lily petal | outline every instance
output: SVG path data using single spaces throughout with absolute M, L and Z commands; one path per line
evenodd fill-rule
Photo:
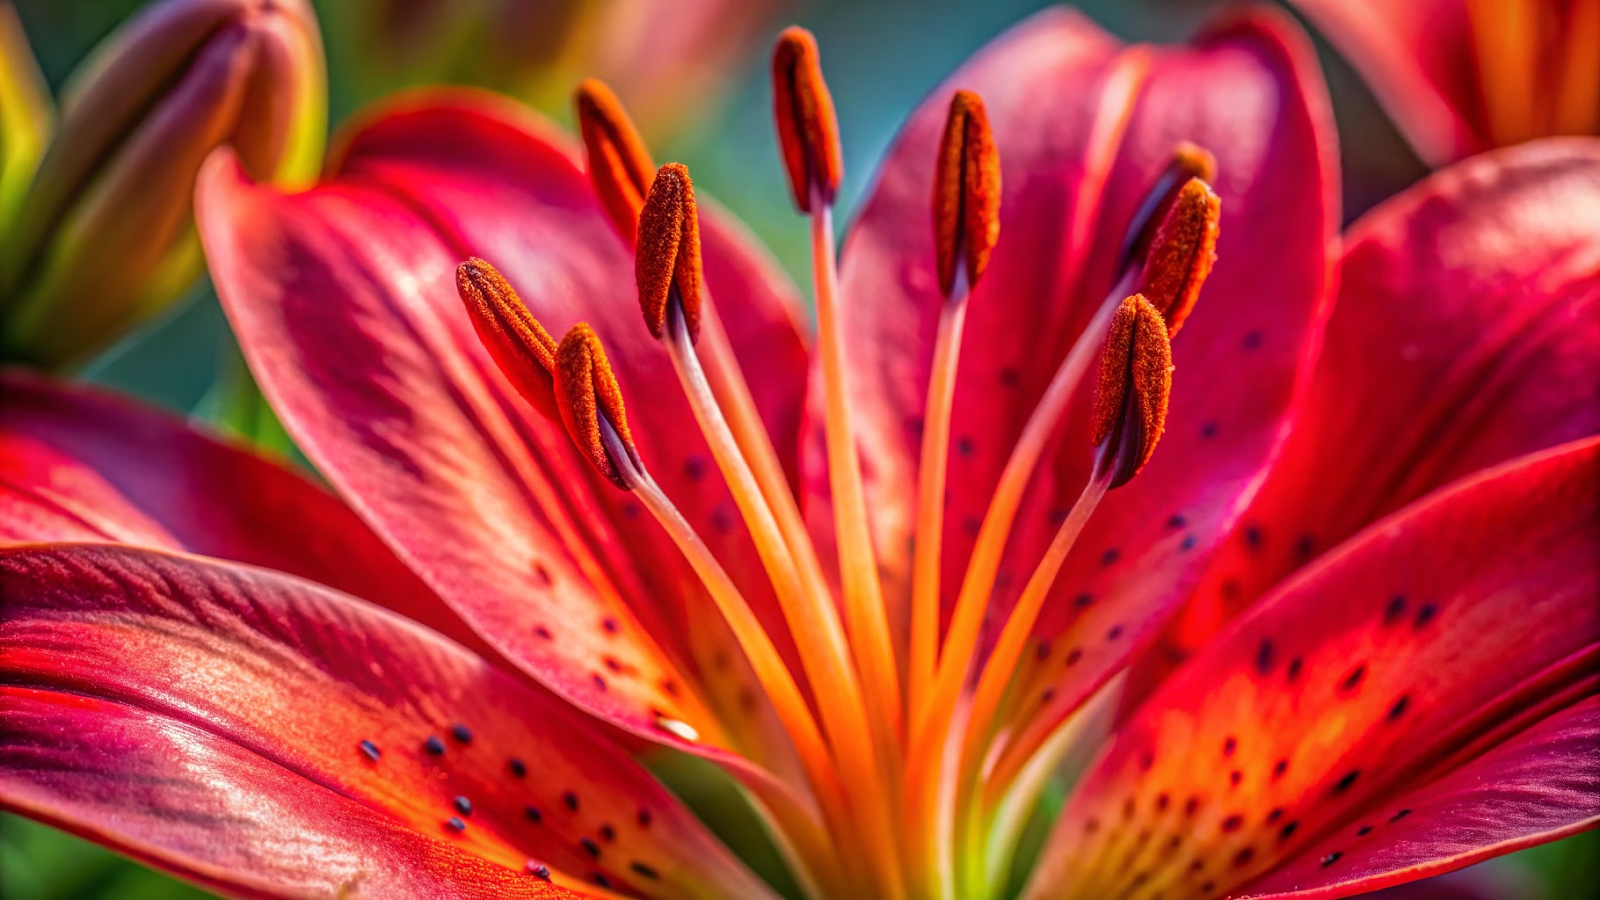
M 330 837 L 330 852 L 386 824 L 389 847 L 444 841 L 452 849 L 519 872 L 530 857 L 571 875 L 657 896 L 764 896 L 767 890 L 669 794 L 601 732 L 558 699 L 523 686 L 452 642 L 359 600 L 277 573 L 209 560 L 110 545 L 45 544 L 0 549 L 0 678 L 12 691 L 38 690 L 45 722 L 65 715 L 92 739 L 62 738 L 44 730 L 7 744 L 6 803 L 84 831 L 116 830 L 120 839 L 181 869 L 193 863 L 217 878 L 216 859 L 251 855 L 251 835 L 274 840 L 286 826 Z M 199 825 L 236 814 L 260 824 L 264 811 L 250 796 L 272 793 L 297 820 L 246 833 L 214 828 L 202 842 L 195 829 L 167 823 L 145 833 L 160 817 L 140 804 L 178 805 L 184 822 Z M 187 747 L 184 767 L 122 748 L 140 734 Z M 356 806 L 369 814 L 317 819 L 310 812 Z M 325 876 L 338 884 L 357 874 L 346 865 Z M 448 860 L 456 855 L 440 847 L 424 855 Z M 441 887 L 450 885 L 447 869 L 431 873 Z M 263 847 L 263 860 L 283 862 L 272 847 Z M 125 810 L 134 817 L 125 825 L 110 813 Z M 84 707 L 61 710 L 68 694 Z M 150 846 L 164 835 L 180 844 Z M 78 823 L 74 808 L 92 816 Z
M 205 435 L 176 418 L 92 388 L 65 385 L 11 371 L 0 377 L 0 543 L 105 541 L 219 557 L 286 572 L 371 600 L 482 652 L 492 652 L 450 609 L 388 550 L 354 514 L 324 490 L 287 469 Z
M 1399 4 L 1373 0 L 1291 0 L 1291 5 L 1303 13 L 1360 70 L 1392 120 L 1419 154 L 1433 166 L 1443 165 L 1494 146 L 1490 128 L 1485 119 L 1467 5 L 1463 0 L 1430 0 Z
M 1314 842 L 1390 809 L 1413 785 L 1433 782 L 1554 713 L 1594 694 L 1600 683 L 1600 608 L 1593 603 L 1600 572 L 1600 439 L 1589 439 L 1506 464 L 1445 491 L 1377 524 L 1267 597 L 1159 690 L 1119 732 L 1114 745 L 1091 770 L 1059 820 L 1031 896 L 1066 888 L 1102 897 L 1139 884 L 1153 891 L 1169 885 L 1217 896 L 1298 855 Z M 1595 803 L 1580 796 L 1556 809 Z
M 358 891 L 384 897 L 559 898 L 580 896 L 521 872 L 479 859 L 435 837 L 421 835 L 252 751 L 183 722 L 128 705 L 61 692 L 0 686 L 0 712 L 8 726 L 0 737 L 0 806 L 71 831 L 208 888 L 242 896 L 338 896 Z M 218 829 L 226 827 L 229 839 L 217 840 Z
M 1285 577 L 1366 525 L 1459 477 L 1524 454 L 1600 432 L 1600 374 L 1593 362 L 1600 354 L 1600 139 L 1548 139 L 1490 153 L 1452 167 L 1368 214 L 1348 231 L 1340 291 L 1309 394 L 1279 460 L 1184 612 L 1167 631 L 1168 650 L 1150 663 L 1165 672 L 1172 660 L 1202 645 L 1231 618 Z M 1152 669 L 1137 680 L 1150 685 L 1162 674 Z
M 1198 308 L 1172 349 L 1177 369 L 1166 434 L 1150 465 L 1131 483 L 1107 496 L 1067 561 L 1037 632 L 1057 648 L 1019 697 L 1053 696 L 1051 706 L 1026 705 L 1042 733 L 1063 718 L 1119 666 L 1194 580 L 1274 448 L 1325 309 L 1328 249 L 1338 218 L 1331 119 L 1306 41 L 1282 17 L 1262 12 L 1220 23 L 1191 48 L 1122 47 L 1075 12 L 1052 9 L 1029 20 L 974 57 L 920 108 L 897 143 L 844 249 L 843 264 L 853 395 L 867 464 L 876 542 L 899 595 L 905 590 L 924 397 L 940 305 L 932 238 L 927 196 L 949 90 L 966 87 L 984 97 L 1002 164 L 1001 239 L 971 300 L 956 390 L 942 580 L 946 602 L 954 600 L 982 517 L 1016 438 L 1060 361 L 1111 288 L 1126 226 L 1180 140 L 1196 142 L 1217 155 L 1223 215 L 1217 261 Z M 1088 383 L 1068 410 L 1056 447 L 1033 476 L 989 608 L 1002 618 L 1090 474 Z M 826 497 L 820 465 L 807 482 L 814 497 Z
M 558 331 L 583 316 L 601 332 L 626 395 L 651 401 L 634 404 L 629 417 L 644 458 L 726 562 L 755 559 L 747 540 L 719 479 L 707 478 L 710 460 L 674 387 L 664 351 L 651 343 L 637 310 L 629 263 L 565 144 L 529 114 L 501 100 L 466 92 L 427 92 L 404 97 L 368 117 L 335 157 L 335 175 L 309 192 L 291 196 L 248 183 L 232 159 L 219 155 L 202 175 L 197 200 L 202 234 L 218 289 L 256 376 L 300 445 L 374 529 L 490 643 L 560 694 L 637 734 L 673 742 L 657 725 L 663 716 L 687 722 L 714 743 L 724 729 L 701 706 L 692 623 L 709 608 L 677 553 L 630 498 L 598 480 L 571 448 L 563 430 L 525 407 L 480 345 L 454 291 L 454 265 L 480 254 L 505 271 L 538 316 Z M 800 348 L 781 288 L 729 280 L 711 286 L 723 291 L 725 321 L 765 322 L 774 365 Z M 724 262 L 707 268 L 710 276 L 765 278 L 771 270 L 759 263 Z M 746 567 L 753 596 L 766 583 Z M 744 246 L 731 236 L 717 246 Z
M 1453 870 L 1488 858 L 1600 825 L 1600 771 L 1594 764 L 1594 753 L 1600 745 L 1600 698 L 1590 697 L 1558 713 L 1439 781 L 1396 798 L 1369 820 L 1318 843 L 1244 890 L 1240 898 L 1339 897 Z

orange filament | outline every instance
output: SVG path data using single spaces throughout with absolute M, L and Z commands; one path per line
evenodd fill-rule
M 728 624 L 791 739 L 834 835 L 854 835 L 854 825 L 847 819 L 850 801 L 815 721 L 798 686 L 765 630 L 732 580 L 700 538 L 641 465 L 633 471 L 634 494 L 664 528 L 697 573 Z M 836 848 L 847 863 L 855 857 L 848 845 Z
M 790 26 L 779 35 L 772 59 L 775 116 L 780 144 L 795 204 L 801 212 L 814 212 L 812 193 L 819 194 L 823 203 L 831 203 L 842 179 L 842 155 L 833 103 L 821 71 L 820 56 L 814 36 L 806 29 Z
M 874 766 L 866 708 L 845 635 L 819 567 L 813 564 L 803 577 L 791 548 L 782 536 L 772 510 L 735 439 L 701 367 L 684 314 L 686 293 L 669 279 L 661 309 L 664 340 L 698 424 L 746 522 L 796 641 L 806 674 L 817 693 L 831 699 L 821 706 L 824 726 L 839 758 L 853 771 L 873 772 Z M 686 170 L 664 166 L 648 201 L 643 222 L 650 223 L 660 193 L 683 194 L 689 181 Z M 862 823 L 886 854 L 891 849 L 890 823 L 886 819 Z M 641 303 L 647 305 L 646 319 L 650 319 L 646 264 L 642 256 L 653 243 L 641 239 L 639 267 Z M 677 204 L 689 218 L 679 226 L 692 232 L 695 213 L 690 192 L 688 204 Z M 698 245 L 678 249 L 695 255 L 686 268 L 698 271 Z M 888 805 L 881 795 L 863 808 L 881 812 Z M 882 794 L 871 781 L 861 786 L 863 795 Z M 680 254 L 678 269 L 686 267 Z
M 940 289 L 948 296 L 953 292 L 958 260 L 964 262 L 970 284 L 979 281 L 999 236 L 1000 174 L 999 159 L 983 102 L 977 94 L 959 89 L 952 98 L 939 152 L 933 190 L 935 242 Z
M 556 342 L 532 315 L 516 292 L 498 271 L 484 260 L 474 257 L 457 266 L 457 288 L 477 334 L 496 364 L 525 400 L 546 416 L 555 417 L 557 411 L 552 392 Z
M 1139 290 L 1164 317 L 1170 337 L 1176 334 L 1197 302 L 1200 290 L 1216 259 L 1215 247 L 1220 231 L 1220 199 L 1205 181 L 1192 177 L 1180 189 L 1154 236 L 1140 279 Z
M 812 227 L 813 263 L 819 333 L 817 351 L 821 357 L 825 398 L 825 436 L 847 625 L 880 747 L 891 758 L 898 758 L 902 715 L 899 675 L 866 513 L 866 503 L 849 404 L 842 333 L 838 319 L 838 272 L 834 261 L 831 206 L 817 191 L 813 197 Z
M 931 691 L 938 650 L 940 572 L 944 518 L 944 502 L 955 379 L 967 306 L 964 300 L 943 305 L 937 331 L 929 383 L 920 456 L 917 515 L 913 555 L 912 602 L 908 672 L 909 714 L 914 722 L 921 716 Z
M 655 170 L 649 151 L 618 99 L 608 86 L 595 79 L 587 79 L 578 86 L 575 96 L 580 132 L 586 148 L 590 179 L 614 227 L 628 242 L 634 239 L 638 217 Z
M 555 394 L 561 417 L 574 442 L 602 474 L 622 489 L 632 489 L 625 473 L 629 467 L 614 457 L 607 445 L 602 423 L 614 429 L 622 448 L 631 457 L 634 453 L 620 390 L 598 337 L 588 324 L 579 322 L 565 335 L 557 350 L 555 361 Z
M 956 804 L 958 818 L 965 816 L 969 826 L 976 824 L 967 808 L 971 800 L 979 763 L 987 750 L 995 715 L 1026 646 L 1039 614 L 1078 536 L 1110 486 L 1108 473 L 1096 473 L 1085 487 L 1038 564 L 1007 618 L 997 642 L 982 670 L 972 701 L 964 733 Z M 981 867 L 973 866 L 967 873 L 969 877 L 982 877 Z M 981 854 L 969 857 L 981 860 Z
M 1116 307 L 1108 298 L 1070 349 L 1022 431 L 1002 473 L 979 531 L 944 642 L 929 702 L 913 730 L 914 746 L 923 757 L 924 776 L 934 751 L 922 752 L 922 748 L 935 746 L 947 726 L 979 636 L 984 611 L 998 571 L 1003 549 L 1026 485 L 1063 410 L 1078 385 Z
M 658 340 L 666 335 L 669 298 L 675 295 L 691 341 L 698 340 L 702 302 L 702 260 L 700 248 L 699 221 L 692 183 L 687 168 L 678 163 L 669 163 L 661 167 L 651 187 L 639 219 L 635 270 L 641 308 L 648 328 Z
M 1217 173 L 1215 156 L 1205 149 L 1188 142 L 1180 142 L 1173 150 L 1168 165 L 1156 179 L 1130 221 L 1119 256 L 1117 271 L 1122 271 L 1146 257 L 1157 228 L 1162 222 L 1182 187 L 1193 177 L 1209 184 L 1215 182 Z
M 1092 445 L 1105 446 L 1103 467 L 1111 471 L 1111 489 L 1125 484 L 1147 464 L 1163 432 L 1171 386 L 1172 360 L 1167 328 L 1161 313 L 1141 295 L 1135 293 L 1123 301 L 1113 318 L 1102 353 L 1093 413 Z

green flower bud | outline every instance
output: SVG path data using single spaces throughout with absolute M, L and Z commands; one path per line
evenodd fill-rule
M 316 19 L 306 0 L 167 0 L 146 9 L 118 29 L 76 71 L 64 91 L 60 127 L 0 248 L 0 356 L 53 368 L 77 362 L 169 305 L 192 285 L 203 265 L 193 223 L 193 184 L 202 162 L 218 145 L 231 144 L 255 177 L 294 186 L 316 176 L 326 137 L 326 76 Z

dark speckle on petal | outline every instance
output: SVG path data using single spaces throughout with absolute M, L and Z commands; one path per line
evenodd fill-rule
M 426 740 L 424 746 L 426 751 L 431 755 L 436 756 L 442 756 L 445 752 L 446 748 L 442 740 L 436 736 L 429 736 Z
M 593 858 L 598 858 L 601 854 L 601 850 L 598 844 L 591 838 L 585 837 L 580 840 L 581 847 Z
M 1422 628 L 1434 617 L 1437 612 L 1437 607 L 1432 604 L 1425 604 L 1418 609 L 1414 622 L 1414 627 L 1418 629 Z
M 459 817 L 451 816 L 446 823 L 447 827 L 456 832 L 463 832 L 466 828 L 466 823 Z
M 542 822 L 542 812 L 535 806 L 530 805 L 525 807 L 525 816 L 530 822 L 537 823 Z
M 470 744 L 473 737 L 472 731 L 464 724 L 458 723 L 451 726 L 450 732 L 453 738 L 460 743 L 465 744 Z
M 1326 867 L 1330 866 L 1343 856 L 1342 852 L 1335 851 L 1326 855 L 1320 860 L 1320 864 L 1322 867 Z
M 1341 778 L 1334 786 L 1332 790 L 1334 794 L 1341 794 L 1350 788 L 1356 781 L 1360 774 L 1360 770 L 1353 770 Z
M 526 777 L 527 769 L 525 764 L 521 759 L 513 758 L 509 760 L 508 766 L 511 773 L 518 778 Z
M 531 875 L 545 881 L 550 881 L 550 871 L 548 867 L 531 860 L 526 863 L 525 870 Z
M 635 861 L 630 863 L 630 868 L 633 872 L 641 877 L 651 880 L 658 880 L 659 876 L 656 870 L 645 863 Z
M 359 748 L 362 754 L 366 756 L 369 760 L 376 762 L 381 756 L 381 750 L 370 740 L 363 739 L 359 743 Z
M 452 801 L 454 808 L 463 816 L 471 816 L 473 808 L 470 799 L 464 796 L 457 796 Z
M 579 797 L 575 792 L 569 791 L 563 792 L 563 803 L 569 811 L 576 812 L 579 808 Z

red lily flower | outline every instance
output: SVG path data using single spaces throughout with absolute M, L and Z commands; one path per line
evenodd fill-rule
M 1291 0 L 1345 55 L 1362 74 L 1403 135 L 1426 162 L 1437 167 L 1495 147 L 1547 136 L 1600 134 L 1600 5 L 1590 0 L 1413 0 L 1399 3 L 1382 0 Z
M 1336 196 L 1326 106 L 1299 37 L 1271 16 L 1231 19 L 1189 49 L 1123 47 L 1072 13 L 1050 12 L 1018 28 L 967 64 L 914 115 L 848 239 L 837 285 L 831 255 L 832 121 L 810 41 L 787 34 L 776 60 L 780 120 L 798 205 L 812 213 L 820 291 L 812 415 L 803 422 L 806 359 L 787 287 L 731 221 L 711 209 L 698 222 L 686 172 L 668 165 L 651 185 L 624 177 L 642 151 L 620 127 L 586 129 L 601 201 L 565 139 L 511 106 L 474 94 L 416 94 L 363 121 L 319 188 L 291 196 L 251 183 L 226 155 L 209 163 L 198 194 L 201 230 L 216 283 L 258 379 L 302 447 L 395 556 L 426 585 L 406 614 L 455 629 L 445 604 L 492 648 L 487 659 L 363 602 L 297 577 L 170 552 L 199 551 L 325 578 L 297 558 L 273 564 L 261 548 L 190 545 L 186 484 L 156 499 L 102 486 L 101 463 L 23 417 L 3 431 L 59 457 L 13 493 L 38 522 L 53 508 L 115 509 L 173 522 L 158 550 L 39 543 L 0 552 L 0 667 L 9 728 L 0 742 L 0 802 L 238 894 L 536 895 L 549 876 L 641 896 L 764 896 L 766 890 L 622 752 L 643 740 L 711 758 L 747 786 L 779 835 L 803 887 L 822 896 L 986 896 L 1006 890 L 1027 811 L 1075 735 L 1089 748 L 1122 672 L 1199 579 L 1281 443 L 1322 337 Z M 1575 761 L 1595 747 L 1597 441 L 1587 439 L 1472 475 L 1395 512 L 1268 595 L 1151 696 L 1077 788 L 1027 889 L 1043 896 L 1349 892 L 1407 879 L 1594 823 L 1600 784 Z M 1217 241 L 1205 306 L 1184 320 Z M 351 591 L 389 604 L 381 571 Z M 1103 345 L 1098 394 L 1077 382 Z M 800 530 L 789 484 L 798 484 L 813 531 Z M 584 318 L 558 345 L 542 330 Z M 1470 258 L 1508 266 L 1493 244 Z

